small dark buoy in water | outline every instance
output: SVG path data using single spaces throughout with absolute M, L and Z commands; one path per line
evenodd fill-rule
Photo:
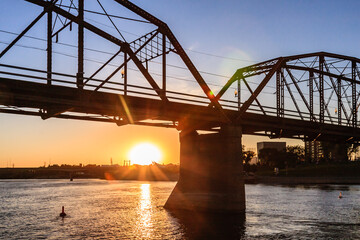
M 64 217 L 63 218 L 67 215 L 66 214 L 64 211 L 64 206 L 62 206 L 62 212 L 60 213 L 60 217 Z
M 340 198 L 342 198 L 342 193 L 340 191 L 338 198 L 342 199 Z

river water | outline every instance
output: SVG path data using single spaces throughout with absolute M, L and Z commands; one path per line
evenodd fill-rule
M 76 179 L 72 182 L 65 180 L 0 180 L 0 239 L 360 239 L 360 185 L 347 186 L 341 185 L 287 186 L 251 185 L 246 185 L 246 195 L 247 209 L 245 215 L 235 216 L 190 214 L 186 213 L 170 213 L 163 207 L 176 182 L 148 182 L 126 181 L 84 180 Z M 67 214 L 64 219 L 58 216 L 63 205 Z M 343 199 L 337 198 L 341 190 Z

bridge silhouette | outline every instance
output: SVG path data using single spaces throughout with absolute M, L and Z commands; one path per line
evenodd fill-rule
M 0 112 L 6 113 L 39 116 L 43 119 L 57 118 L 111 122 L 121 125 L 131 124 L 175 128 L 180 131 L 180 178 L 178 183 L 165 206 L 171 209 L 188 209 L 218 211 L 243 211 L 245 207 L 245 196 L 242 172 L 241 149 L 242 134 L 262 135 L 272 138 L 295 138 L 307 141 L 332 141 L 340 143 L 355 143 L 359 141 L 358 113 L 360 92 L 357 86 L 360 82 L 360 73 L 358 67 L 360 59 L 331 53 L 321 52 L 276 58 L 238 69 L 217 93 L 211 89 L 190 59 L 167 24 L 127 0 L 113 0 L 116 4 L 140 18 L 116 16 L 108 13 L 105 5 L 98 1 L 102 11 L 94 11 L 84 8 L 84 0 L 72 1 L 61 1 L 25 0 L 40 8 L 41 13 L 23 30 L 15 33 L 1 30 L 2 34 L 10 34 L 13 38 L 0 53 Z M 186 87 L 180 92 L 181 87 L 172 88 L 168 74 L 169 63 L 174 57 L 179 59 L 201 91 L 192 94 Z M 19 44 L 23 38 L 30 44 L 39 41 L 46 43 L 42 68 L 30 67 L 22 62 L 20 49 L 38 50 L 35 46 Z M 84 32 L 97 38 L 95 46 L 101 46 L 103 42 L 112 46 L 108 58 L 87 68 L 88 59 L 83 56 L 85 52 L 104 54 L 103 50 L 95 48 L 89 49 L 84 46 L 87 40 L 84 36 Z M 128 42 L 115 23 L 118 18 L 149 26 L 153 29 Z M 63 36 L 78 42 L 70 47 L 76 48 L 75 65 L 55 57 L 67 54 L 56 48 L 70 44 L 58 43 Z M 96 14 L 108 20 L 116 30 L 115 34 L 108 31 L 105 25 L 89 23 L 84 14 Z M 26 34 L 41 23 L 41 18 L 45 18 L 46 39 L 42 39 Z M 160 74 L 149 70 L 155 62 Z M 129 70 L 135 70 L 140 74 L 132 77 Z M 15 58 L 7 57 L 12 55 L 20 56 Z M 66 64 L 72 67 L 58 67 Z M 203 130 L 211 134 L 201 134 Z

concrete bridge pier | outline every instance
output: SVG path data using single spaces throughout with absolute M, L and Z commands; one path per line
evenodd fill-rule
M 166 203 L 164 208 L 175 210 L 185 210 L 211 212 L 220 212 L 243 213 L 245 210 L 245 195 L 242 160 L 242 143 L 241 145 L 242 131 L 240 126 L 223 126 L 219 133 L 199 135 L 195 130 L 183 130 L 180 134 L 180 175 L 179 180 Z

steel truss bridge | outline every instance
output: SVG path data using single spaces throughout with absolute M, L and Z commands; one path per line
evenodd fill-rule
M 23 29 L 13 25 L 14 33 L 0 28 L 0 52 L 0 112 L 6 113 L 39 116 L 44 119 L 57 118 L 112 122 L 120 125 L 131 124 L 166 127 L 173 127 L 180 130 L 188 128 L 199 130 L 216 131 L 223 125 L 240 125 L 244 134 L 263 135 L 272 138 L 286 137 L 307 140 L 322 140 L 354 143 L 360 140 L 358 114 L 360 91 L 360 74 L 359 69 L 360 59 L 331 53 L 321 52 L 277 58 L 238 69 L 229 79 L 223 87 L 213 91 L 197 69 L 167 24 L 127 0 L 97 1 L 99 10 L 84 7 L 84 0 L 27 0 L 23 3 L 40 13 Z M 174 59 L 186 70 L 199 91 L 191 92 L 188 85 L 174 83 L 168 72 Z M 147 31 L 130 40 L 118 26 L 119 21 L 131 21 L 131 28 L 135 29 L 135 24 L 145 24 Z M 114 6 L 127 11 L 129 15 L 126 17 L 110 14 L 109 2 Z M 101 61 L 91 63 L 85 56 L 104 55 Z M 67 54 L 65 47 L 70 47 L 73 54 L 71 60 L 64 60 Z M 35 27 L 35 33 L 43 32 L 44 37 L 38 37 L 30 34 Z M 109 25 L 102 24 L 94 20 L 101 17 L 107 21 Z M 40 50 L 40 52 L 33 55 L 22 52 Z M 109 46 L 107 52 L 102 50 L 101 46 Z M 156 62 L 157 73 L 151 69 Z M 40 42 L 43 48 L 36 46 Z

